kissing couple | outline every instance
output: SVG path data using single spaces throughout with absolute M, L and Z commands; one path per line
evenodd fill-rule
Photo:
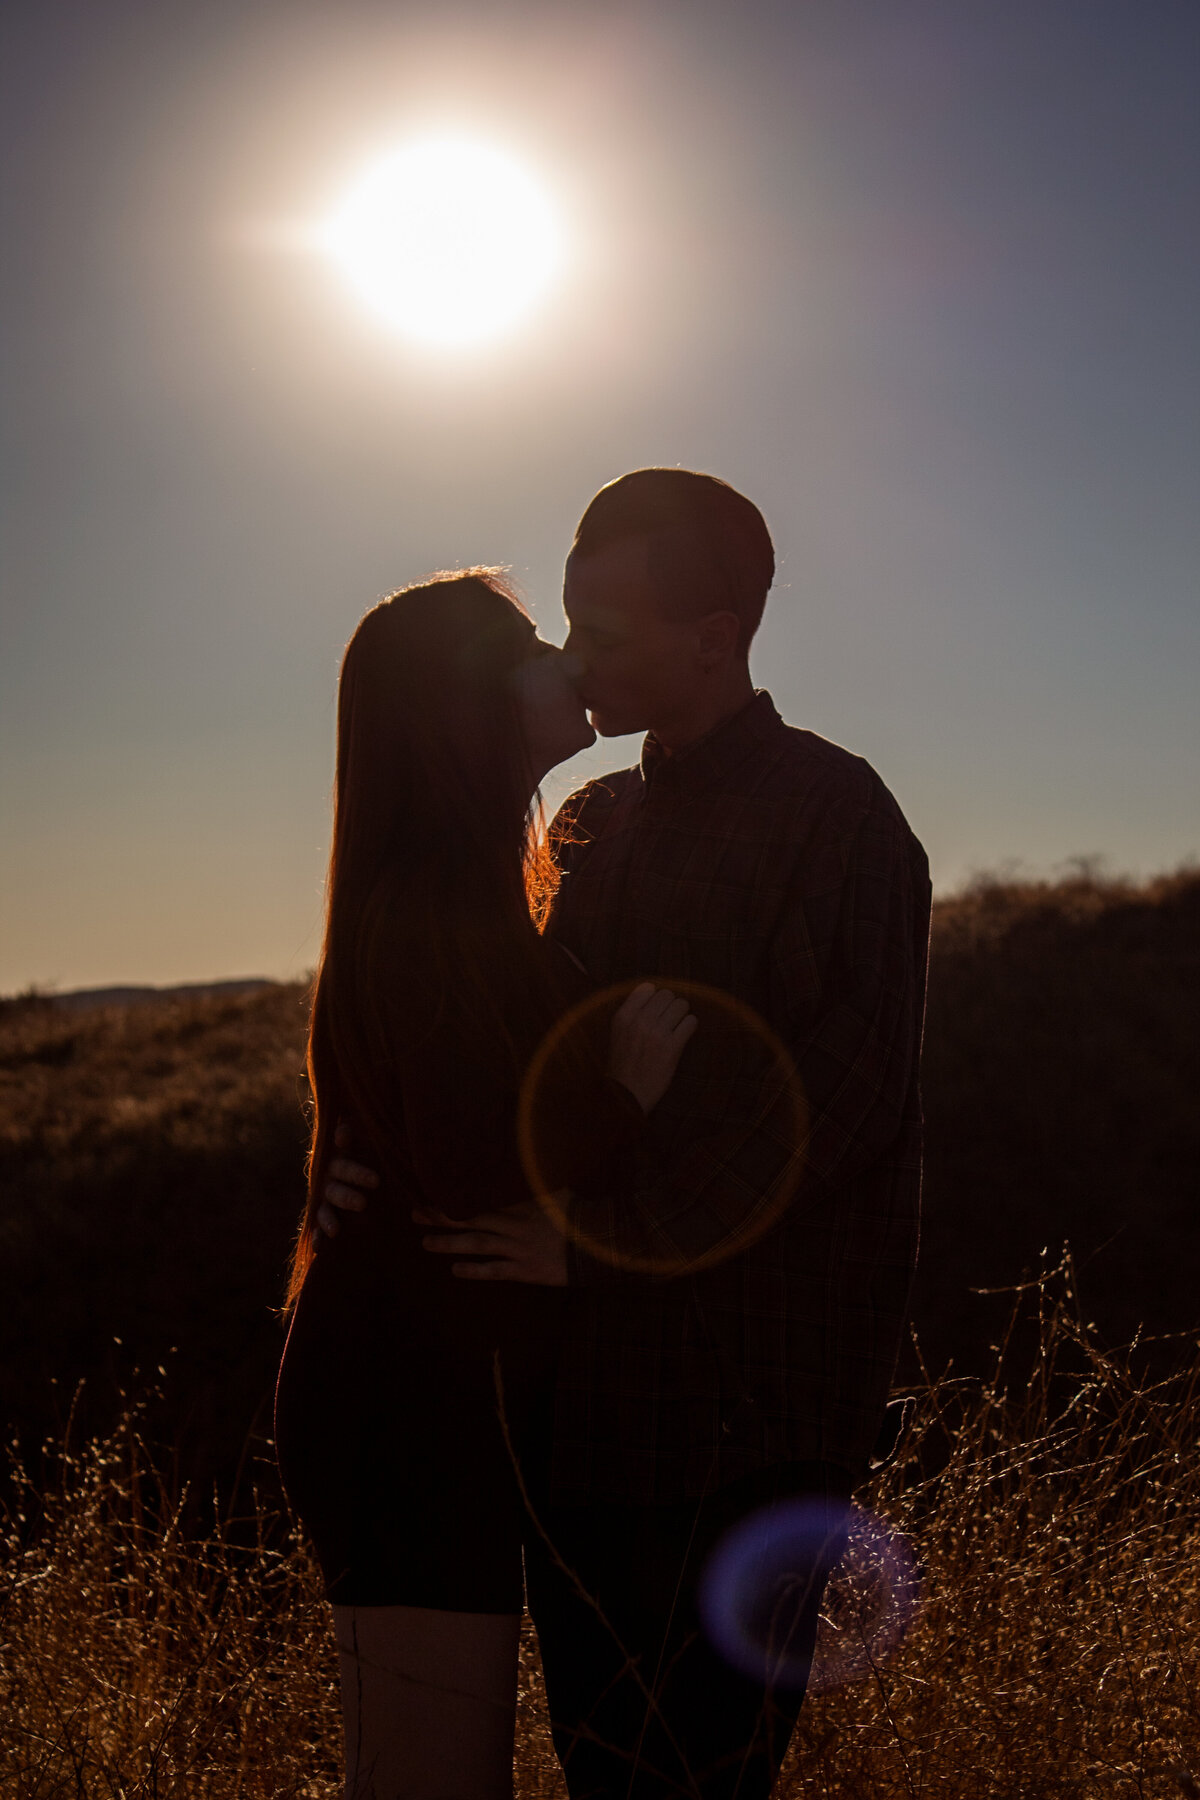
M 715 476 L 645 468 L 606 485 L 584 511 L 565 567 L 566 648 L 548 645 L 495 570 L 445 572 L 380 602 L 359 623 L 341 665 L 332 851 L 307 1056 L 314 1104 L 308 1199 L 291 1275 L 291 1323 L 276 1396 L 276 1442 L 286 1490 L 315 1547 L 335 1621 L 344 1711 L 347 1800 L 510 1800 L 522 1602 L 538 1633 L 554 1742 L 571 1800 L 766 1800 L 801 1708 L 825 1583 L 884 1420 L 917 1250 L 921 1149 L 918 1074 L 930 908 L 927 859 L 890 793 L 863 759 L 783 720 L 749 674 L 748 651 L 774 577 L 774 546 L 758 508 Z M 713 1552 L 803 1501 L 822 1522 L 808 1554 L 747 1564 L 738 1618 L 714 1617 Z M 539 781 L 599 735 L 646 732 L 639 766 L 590 782 L 541 830 Z

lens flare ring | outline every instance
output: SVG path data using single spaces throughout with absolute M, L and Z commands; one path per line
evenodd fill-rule
M 731 1019 L 761 1042 L 771 1054 L 771 1093 L 763 1092 L 762 1117 L 782 1101 L 790 1108 L 788 1138 L 795 1147 L 780 1175 L 739 1228 L 708 1249 L 692 1255 L 652 1255 L 621 1251 L 588 1232 L 571 1206 L 569 1193 L 552 1190 L 543 1173 L 538 1150 L 535 1118 L 539 1091 L 552 1059 L 568 1036 L 598 1011 L 619 1005 L 639 984 L 636 979 L 614 984 L 589 996 L 562 1015 L 542 1040 L 526 1071 L 518 1101 L 517 1134 L 521 1162 L 534 1196 L 566 1236 L 592 1258 L 636 1275 L 667 1276 L 696 1273 L 747 1249 L 779 1221 L 802 1177 L 809 1119 L 807 1101 L 796 1065 L 785 1044 L 755 1009 L 724 991 L 695 981 L 672 979 L 661 982 L 694 1006 L 711 1008 Z

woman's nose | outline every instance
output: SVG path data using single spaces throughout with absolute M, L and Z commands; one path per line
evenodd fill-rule
M 560 668 L 567 680 L 576 684 L 583 677 L 585 666 L 582 657 L 569 649 L 564 649 L 561 654 Z

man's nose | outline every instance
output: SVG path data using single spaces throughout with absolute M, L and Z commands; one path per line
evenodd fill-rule
M 567 679 L 575 685 L 583 678 L 586 666 L 583 657 L 576 651 L 571 648 L 571 639 L 569 635 L 562 651 L 562 658 L 560 666 Z

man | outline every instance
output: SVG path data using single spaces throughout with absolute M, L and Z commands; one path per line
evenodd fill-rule
M 563 598 L 586 705 L 602 736 L 647 730 L 640 766 L 589 784 L 559 811 L 550 838 L 563 875 L 548 928 L 602 986 L 653 978 L 690 995 L 702 1025 L 649 1129 L 649 1144 L 616 1190 L 575 1198 L 563 1234 L 540 1208 L 482 1216 L 463 1233 L 430 1232 L 430 1251 L 487 1258 L 462 1270 L 472 1278 L 566 1284 L 575 1290 L 559 1377 L 550 1468 L 530 1482 L 535 1525 L 526 1557 L 529 1602 L 541 1645 L 552 1722 L 571 1797 L 767 1794 L 799 1710 L 829 1555 L 814 1554 L 786 1620 L 781 1680 L 731 1668 L 701 1630 L 698 1591 L 712 1549 L 734 1523 L 771 1502 L 805 1496 L 820 1509 L 834 1543 L 852 1486 L 862 1478 L 884 1413 L 915 1260 L 920 1172 L 918 1069 L 929 917 L 927 860 L 889 793 L 866 763 L 810 733 L 788 727 L 749 677 L 748 652 L 775 571 L 772 544 L 758 509 L 720 480 L 686 471 L 649 468 L 609 484 L 585 511 L 568 560 Z M 342 1165 L 328 1198 L 354 1206 L 355 1165 Z

